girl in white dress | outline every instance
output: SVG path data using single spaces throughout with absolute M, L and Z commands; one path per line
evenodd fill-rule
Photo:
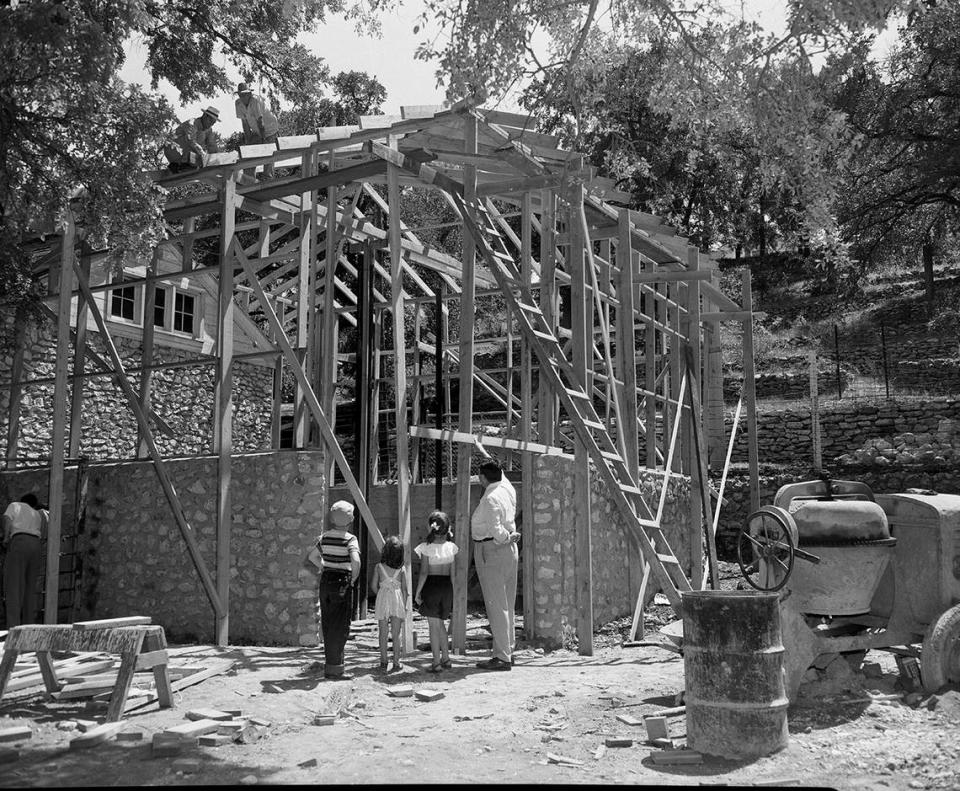
M 381 561 L 377 564 L 372 582 L 372 591 L 376 593 L 375 614 L 379 628 L 380 666 L 381 670 L 387 669 L 387 659 L 388 621 L 393 645 L 393 665 L 390 671 L 396 671 L 402 669 L 400 658 L 401 639 L 400 634 L 406 611 L 406 585 L 404 575 L 404 555 L 402 541 L 396 536 L 389 536 L 385 541 L 381 554 Z
M 459 550 L 453 542 L 447 515 L 441 511 L 434 511 L 429 515 L 430 532 L 425 541 L 413 550 L 421 560 L 420 572 L 415 598 L 421 614 L 427 618 L 433 660 L 428 672 L 439 673 L 442 669 L 451 667 L 448 650 L 448 634 L 443 622 L 451 616 L 453 598 L 452 573 L 454 559 Z

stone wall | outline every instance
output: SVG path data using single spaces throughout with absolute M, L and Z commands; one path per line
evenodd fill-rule
M 941 419 L 960 419 L 960 401 L 952 397 L 931 397 L 926 399 L 872 402 L 852 401 L 829 402 L 821 405 L 820 418 L 822 451 L 824 464 L 831 464 L 837 457 L 861 447 L 869 439 L 893 438 L 894 434 L 936 432 Z M 758 407 L 758 444 L 760 461 L 781 464 L 812 463 L 812 433 L 809 406 L 771 409 L 760 403 Z M 746 462 L 747 454 L 745 426 L 742 419 L 733 456 L 733 462 Z M 728 438 L 732 422 L 732 411 L 726 417 L 725 433 Z
M 168 434 L 154 426 L 155 440 L 164 455 L 190 455 L 210 452 L 212 436 L 215 365 L 206 364 L 157 370 L 152 377 L 152 409 L 172 431 Z M 137 440 L 137 423 L 119 386 L 107 375 L 84 380 L 80 454 L 93 459 L 134 458 Z M 243 452 L 270 448 L 270 417 L 274 369 L 239 361 L 234 364 L 234 451 Z M 20 408 L 20 428 L 17 455 L 21 460 L 48 459 L 51 453 L 53 393 L 53 381 L 23 387 Z M 28 325 L 22 380 L 53 378 L 55 371 L 55 325 Z M 12 315 L 0 319 L 0 433 L 0 452 L 5 456 L 10 397 L 9 382 L 12 369 L 15 335 Z M 141 367 L 141 341 L 119 336 L 113 338 L 126 370 Z M 200 354 L 157 345 L 154 355 L 154 364 L 177 363 L 196 358 Z M 87 333 L 88 346 L 104 359 L 109 358 L 99 333 Z M 102 370 L 89 358 L 84 369 L 88 371 Z M 135 388 L 139 388 L 139 373 L 130 374 Z
M 577 563 L 573 492 L 573 463 L 567 460 L 551 456 L 537 457 L 534 465 L 533 518 L 535 533 L 535 628 L 537 636 L 552 644 L 560 644 L 575 630 L 578 609 L 577 605 L 575 568 Z M 592 469 L 591 482 L 592 559 L 594 623 L 598 626 L 617 618 L 632 615 L 640 585 L 639 560 L 624 533 L 625 527 L 596 471 Z M 689 478 L 671 478 L 663 519 L 664 531 L 674 551 L 686 568 L 689 564 Z M 648 502 L 656 502 L 663 476 L 650 476 L 642 480 Z
M 231 497 L 234 529 L 231 543 L 230 638 L 233 643 L 317 645 L 316 578 L 303 563 L 320 530 L 324 506 L 323 454 L 314 450 L 240 455 L 233 458 Z M 87 515 L 83 542 L 84 574 L 78 617 L 108 618 L 134 614 L 148 615 L 165 627 L 169 640 L 213 642 L 215 617 L 150 461 L 90 465 Z M 215 459 L 169 460 L 166 465 L 208 569 L 213 576 L 216 564 L 217 473 Z M 48 480 L 46 470 L 0 473 L 5 500 L 34 489 L 44 501 Z M 68 472 L 65 501 L 72 503 L 75 471 Z M 73 519 L 68 508 L 64 521 Z

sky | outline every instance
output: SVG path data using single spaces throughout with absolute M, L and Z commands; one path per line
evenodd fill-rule
M 388 114 L 399 114 L 401 105 L 419 105 L 440 104 L 444 98 L 443 90 L 437 87 L 433 64 L 418 60 L 413 56 L 422 36 L 413 33 L 419 7 L 416 2 L 407 2 L 406 7 L 382 16 L 383 38 L 360 36 L 352 23 L 332 15 L 316 32 L 300 39 L 324 58 L 332 74 L 352 70 L 364 71 L 378 79 L 388 92 L 382 110 Z M 786 0 L 729 0 L 730 11 L 755 20 L 772 31 L 783 30 L 786 11 Z M 225 95 L 183 105 L 178 114 L 181 119 L 197 117 L 204 108 L 213 104 L 220 112 L 220 121 L 216 128 L 223 137 L 241 129 L 234 108 L 235 95 Z M 119 76 L 126 81 L 149 87 L 149 76 L 144 68 L 145 50 L 141 42 L 133 41 L 126 48 L 127 60 Z M 160 82 L 159 89 L 175 109 L 181 107 L 178 93 L 168 83 Z M 891 28 L 879 37 L 876 50 L 886 48 L 895 36 L 895 29 Z M 498 107 L 505 110 L 519 109 L 508 99 Z M 239 81 L 239 74 L 231 72 L 235 81 Z

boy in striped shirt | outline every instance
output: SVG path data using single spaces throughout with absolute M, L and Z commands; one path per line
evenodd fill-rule
M 351 615 L 351 588 L 360 573 L 360 553 L 357 538 L 348 532 L 354 520 L 354 505 L 342 500 L 332 504 L 328 517 L 328 529 L 323 532 L 307 559 L 320 569 L 319 594 L 319 605 L 322 637 L 324 648 L 324 675 L 329 680 L 348 680 L 353 677 L 344 672 L 344 647 L 349 634 Z

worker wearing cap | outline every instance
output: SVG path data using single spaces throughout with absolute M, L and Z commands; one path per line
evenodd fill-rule
M 263 97 L 255 94 L 247 83 L 240 83 L 238 87 L 238 98 L 235 103 L 236 113 L 242 124 L 245 145 L 271 143 L 276 144 L 278 135 L 279 126 L 277 118 L 271 111 Z M 270 179 L 274 174 L 274 167 L 271 163 L 264 166 L 264 176 Z
M 175 172 L 203 166 L 207 160 L 207 154 L 217 152 L 217 144 L 212 127 L 219 119 L 219 112 L 216 107 L 210 106 L 205 109 L 200 117 L 182 122 L 173 132 L 172 139 L 164 148 L 164 153 L 170 164 L 170 170 Z
M 332 505 L 328 517 L 328 528 L 321 534 L 307 559 L 320 569 L 319 598 L 320 623 L 324 650 L 324 676 L 333 680 L 348 680 L 353 677 L 344 672 L 344 649 L 348 637 L 351 617 L 351 588 L 359 576 L 361 567 L 359 545 L 356 537 L 350 534 L 349 529 L 354 520 L 354 505 L 341 499 Z

